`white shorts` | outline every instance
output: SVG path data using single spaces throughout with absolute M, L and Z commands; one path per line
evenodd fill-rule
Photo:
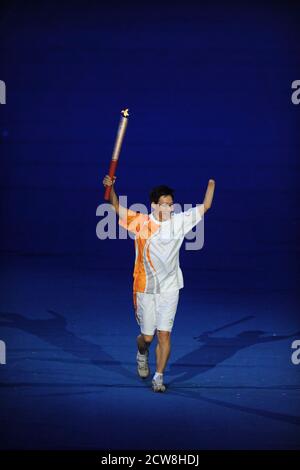
M 136 310 L 136 316 L 138 324 L 140 325 L 141 333 L 147 335 L 154 335 L 156 329 L 158 330 L 171 332 L 173 325 L 179 298 L 179 290 L 168 292 L 157 294 L 136 292 L 135 304 Z

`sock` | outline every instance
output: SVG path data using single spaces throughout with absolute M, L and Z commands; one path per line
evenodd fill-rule
M 162 381 L 163 375 L 162 373 L 155 372 L 153 379 L 154 380 L 156 381 L 157 379 L 161 379 Z

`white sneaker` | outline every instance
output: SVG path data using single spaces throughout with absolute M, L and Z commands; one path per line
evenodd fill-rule
M 137 370 L 140 377 L 144 379 L 148 377 L 150 375 L 150 371 L 148 363 L 148 359 L 149 351 L 146 351 L 145 354 L 141 354 L 138 350 L 136 358 L 137 362 Z
M 161 377 L 159 377 L 154 380 L 154 377 L 152 380 L 152 390 L 155 392 L 160 392 L 162 393 L 166 391 L 166 387 L 163 383 L 163 378 Z

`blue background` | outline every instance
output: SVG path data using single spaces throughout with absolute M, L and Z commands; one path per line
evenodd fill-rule
M 228 2 L 154 4 L 47 1 L 38 3 L 2 2 L 0 19 L 1 57 L 0 79 L 7 84 L 7 104 L 0 107 L 1 191 L 1 338 L 7 343 L 7 365 L 0 366 L 1 392 L 2 448 L 299 448 L 300 411 L 299 407 L 300 367 L 291 363 L 291 341 L 300 337 L 299 304 L 299 187 L 300 107 L 291 103 L 291 82 L 300 78 L 300 8 L 293 3 L 243 4 Z M 121 109 L 130 107 L 130 118 L 118 168 L 117 193 L 128 196 L 128 203 L 148 203 L 148 193 L 157 183 L 175 187 L 177 203 L 202 203 L 209 177 L 216 180 L 215 201 L 205 217 L 205 242 L 202 251 L 181 251 L 181 262 L 185 280 L 174 329 L 173 350 L 166 378 L 170 385 L 168 394 L 156 396 L 135 374 L 135 336 L 138 332 L 134 319 L 131 298 L 134 249 L 132 240 L 99 240 L 96 236 L 96 209 L 103 201 L 102 177 L 107 173 Z M 157 436 L 157 415 L 165 421 L 165 432 Z M 154 369 L 154 349 L 151 360 Z

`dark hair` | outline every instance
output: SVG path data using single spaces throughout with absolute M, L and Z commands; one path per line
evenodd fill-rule
M 164 185 L 160 185 L 152 189 L 150 193 L 150 200 L 151 204 L 153 202 L 157 204 L 161 196 L 171 196 L 174 200 L 174 191 L 173 189 L 169 187 Z

